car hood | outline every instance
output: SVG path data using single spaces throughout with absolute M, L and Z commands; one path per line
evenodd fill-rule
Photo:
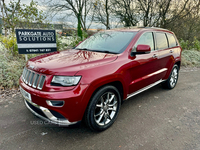
M 32 70 L 42 73 L 46 74 L 61 75 L 74 75 L 79 71 L 90 67 L 94 67 L 101 64 L 108 63 L 117 59 L 117 55 L 116 54 L 112 54 L 96 52 L 80 50 L 71 49 L 69 50 L 62 51 L 60 52 L 56 52 L 50 53 L 35 57 L 29 60 L 27 64 L 27 67 Z

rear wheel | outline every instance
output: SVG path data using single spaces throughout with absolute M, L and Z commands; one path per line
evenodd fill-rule
M 120 109 L 121 103 L 121 98 L 119 93 L 117 89 L 113 86 L 105 86 L 97 91 L 92 98 L 90 102 L 86 111 L 85 118 L 85 122 L 92 130 L 101 131 L 105 130 L 111 126 L 113 124 L 117 117 L 118 113 Z
M 168 79 L 162 84 L 165 88 L 172 89 L 176 86 L 178 79 L 179 72 L 179 68 L 178 65 L 175 64 L 172 69 L 171 73 Z

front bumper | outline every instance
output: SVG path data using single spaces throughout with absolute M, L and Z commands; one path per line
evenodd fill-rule
M 82 120 L 87 104 L 88 100 L 87 99 L 84 95 L 89 95 L 85 93 L 87 92 L 88 85 L 77 85 L 73 90 L 65 91 L 50 92 L 38 90 L 31 87 L 24 83 L 20 77 L 19 83 L 21 88 L 25 90 L 26 92 L 30 93 L 31 96 L 30 100 L 25 97 L 25 103 L 28 109 L 37 116 L 45 120 L 50 121 L 53 123 L 61 125 L 69 125 L 74 124 Z M 47 103 L 47 101 L 63 101 L 64 105 L 60 107 L 52 106 Z
M 44 107 L 38 105 L 28 100 L 24 99 L 25 104 L 26 106 L 33 114 L 42 119 L 53 124 L 55 124 L 63 126 L 67 126 L 75 124 L 79 123 L 77 122 L 79 121 L 75 122 L 70 122 L 65 118 L 59 118 L 53 115 L 50 110 Z

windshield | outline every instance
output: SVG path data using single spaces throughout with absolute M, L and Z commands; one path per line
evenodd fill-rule
M 75 49 L 79 49 L 86 50 L 102 52 L 113 53 L 119 53 L 123 52 L 136 34 L 136 32 L 112 31 L 103 31 L 95 34 L 89 38 L 84 41 L 75 48 Z

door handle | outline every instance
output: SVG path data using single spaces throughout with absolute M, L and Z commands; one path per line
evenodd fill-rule
M 156 58 L 159 56 L 157 54 L 152 54 L 154 55 L 151 57 Z
M 173 53 L 174 51 L 175 50 L 170 50 L 170 53 Z

